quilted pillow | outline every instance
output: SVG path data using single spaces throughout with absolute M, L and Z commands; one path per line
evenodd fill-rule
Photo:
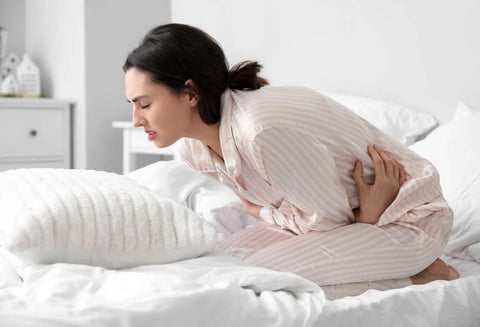
M 376 127 L 399 141 L 406 146 L 410 145 L 424 137 L 439 125 L 439 123 L 435 116 L 429 113 L 421 111 L 398 104 L 375 99 L 324 91 L 319 91 L 346 107 Z
M 202 220 L 192 211 L 176 201 L 155 193 L 127 177 L 112 173 L 90 170 L 44 169 L 18 169 L 0 173 L 0 244 L 24 262 L 46 264 L 60 262 L 94 265 L 112 269 L 123 268 L 146 264 L 160 264 L 199 256 L 212 249 L 223 238 L 212 226 Z

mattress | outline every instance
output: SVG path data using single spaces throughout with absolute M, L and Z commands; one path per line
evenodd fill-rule
M 185 260 L 169 264 L 141 266 L 122 270 L 110 270 L 86 265 L 62 264 L 22 266 L 15 263 L 6 251 L 0 251 L 0 269 L 2 276 L 0 291 L 0 326 L 151 326 L 155 325 L 176 326 L 337 326 L 476 326 L 480 324 L 480 264 L 472 261 L 444 257 L 445 261 L 457 268 L 462 277 L 453 281 L 437 281 L 424 285 L 414 285 L 400 289 L 385 291 L 369 290 L 361 295 L 330 301 L 326 300 L 321 288 L 301 277 L 294 274 L 249 266 L 236 258 L 216 252 L 210 252 L 198 258 Z

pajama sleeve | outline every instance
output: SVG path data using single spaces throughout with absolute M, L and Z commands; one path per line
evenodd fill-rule
M 290 128 L 271 127 L 264 130 L 256 135 L 252 145 L 257 159 L 257 167 L 271 186 L 281 192 L 283 199 L 279 205 L 267 205 L 261 209 L 261 218 L 265 220 L 291 230 L 298 234 L 304 233 L 310 230 L 329 230 L 339 226 L 349 224 L 354 221 L 353 213 L 350 207 L 347 194 L 339 176 L 334 159 L 327 148 L 315 137 L 307 133 Z

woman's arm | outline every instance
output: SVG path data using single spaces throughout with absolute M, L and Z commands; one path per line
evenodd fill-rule
M 266 180 L 280 197 L 275 206 L 267 203 L 258 212 L 258 208 L 250 208 L 255 213 L 260 213 L 263 219 L 298 233 L 304 233 L 310 230 L 329 230 L 338 226 L 353 223 L 355 219 L 352 211 L 346 191 L 336 166 L 335 160 L 329 150 L 316 137 L 302 131 L 285 127 L 272 127 L 263 130 L 251 141 L 258 173 Z M 259 206 L 263 203 L 254 203 Z
M 368 152 L 371 157 L 375 167 L 375 182 L 371 185 L 366 183 L 363 178 L 363 167 L 361 161 L 357 161 L 353 171 L 352 176 L 359 190 L 360 207 L 353 210 L 356 223 L 363 223 L 376 224 L 380 216 L 393 201 L 397 195 L 401 186 L 406 181 L 406 175 L 402 166 L 397 163 L 378 147 L 374 145 L 373 147 L 368 146 Z M 256 218 L 261 218 L 261 207 L 245 199 L 241 200 L 246 213 Z

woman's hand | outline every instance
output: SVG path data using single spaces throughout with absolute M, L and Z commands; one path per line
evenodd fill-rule
M 375 170 L 375 180 L 373 185 L 367 184 L 363 177 L 363 167 L 360 160 L 356 161 L 352 176 L 355 183 L 358 189 L 359 194 L 360 208 L 354 211 L 357 223 L 363 223 L 376 224 L 383 213 L 387 208 L 395 199 L 399 192 L 401 185 L 406 181 L 406 175 L 403 167 L 393 160 L 383 151 L 374 145 L 373 147 L 368 146 L 368 152 L 374 164 Z
M 241 198 L 244 209 L 245 210 L 247 214 L 256 218 L 260 219 L 260 210 L 263 208 L 245 199 Z

